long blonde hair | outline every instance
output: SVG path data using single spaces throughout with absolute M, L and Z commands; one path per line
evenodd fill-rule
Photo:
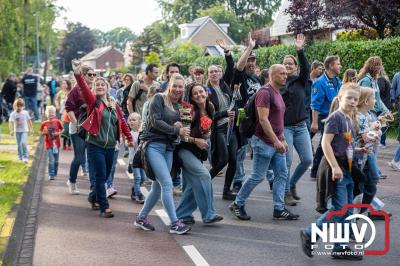
M 161 95 L 163 96 L 165 105 L 172 110 L 175 111 L 175 110 L 172 103 L 170 98 L 169 95 L 174 82 L 178 80 L 182 80 L 185 85 L 185 80 L 181 74 L 177 73 L 176 73 L 174 74 L 173 74 L 169 81 L 168 87 L 167 90 Z M 179 102 L 183 101 L 182 100 L 182 98 L 177 101 Z M 183 95 L 182 96 L 183 98 Z
M 377 78 L 383 66 L 381 57 L 377 56 L 373 56 L 371 57 L 370 57 L 365 61 L 364 65 L 361 69 L 359 73 L 358 78 L 360 80 L 366 76 L 369 73 L 374 79 Z

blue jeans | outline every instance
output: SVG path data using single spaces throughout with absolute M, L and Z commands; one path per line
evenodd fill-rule
M 87 150 L 89 165 L 93 166 L 91 170 L 93 170 L 92 174 L 95 178 L 95 185 L 97 201 L 100 206 L 100 212 L 104 212 L 109 206 L 108 201 L 106 195 L 105 183 L 107 178 L 110 174 L 114 157 L 115 152 L 115 148 L 109 149 L 105 149 L 97 146 L 87 142 Z
M 31 111 L 34 113 L 34 119 L 37 120 L 39 119 L 38 105 L 37 102 L 37 96 L 33 96 L 31 97 L 25 96 L 25 100 L 26 110 Z
M 245 181 L 236 197 L 235 203 L 240 206 L 245 205 L 245 202 L 254 188 L 264 180 L 270 165 L 271 165 L 274 173 L 273 198 L 274 209 L 279 211 L 284 209 L 284 196 L 285 188 L 288 176 L 286 162 L 286 155 L 283 153 L 278 153 L 275 148 L 267 144 L 262 140 L 256 136 L 253 136 L 252 142 L 253 154 L 253 166 L 252 175 Z
M 349 172 L 345 170 L 343 173 L 344 177 L 342 181 L 335 181 L 336 187 L 336 193 L 332 196 L 331 201 L 332 205 L 330 209 L 317 219 L 316 223 L 317 227 L 321 229 L 323 224 L 324 223 L 329 223 L 327 222 L 336 223 L 344 222 L 346 217 L 350 215 L 353 209 L 348 209 L 345 215 L 341 216 L 333 216 L 330 221 L 327 220 L 327 214 L 332 211 L 338 211 L 342 209 L 346 204 L 351 204 L 353 200 L 353 193 L 354 183 L 351 176 Z M 311 225 L 305 229 L 309 236 L 311 236 Z M 335 243 L 335 249 L 340 248 L 340 243 Z
M 310 135 L 305 122 L 302 122 L 296 125 L 285 127 L 284 132 L 285 138 L 288 145 L 288 151 L 286 154 L 286 160 L 289 178 L 287 180 L 285 192 L 289 192 L 289 188 L 294 188 L 299 180 L 307 170 L 311 164 L 313 159 Z M 293 149 L 294 147 L 300 158 L 300 162 L 291 176 L 290 175 L 290 171 L 292 163 L 293 155 Z
M 318 118 L 318 128 L 320 132 L 321 137 L 317 148 L 315 151 L 315 154 L 313 159 L 313 163 L 310 176 L 315 178 L 318 170 L 319 165 L 324 154 L 323 153 L 321 142 L 322 142 L 322 138 L 324 130 L 325 123 L 324 123 L 321 121 L 327 118 L 327 116 L 321 115 L 319 115 Z
M 173 186 L 176 187 L 181 185 L 181 179 L 179 171 L 175 177 L 172 177 Z
M 90 191 L 88 197 L 88 201 L 91 203 L 97 202 L 96 189 L 96 178 L 94 174 L 93 166 L 94 165 L 90 164 L 89 160 L 87 160 L 85 165 L 87 166 L 88 170 L 89 177 L 90 183 Z M 87 151 L 86 152 L 87 154 Z M 85 156 L 86 158 L 86 155 Z
M 238 149 L 236 157 L 237 161 L 237 164 L 235 174 L 233 181 L 234 183 L 238 183 L 243 181 L 245 179 L 245 175 L 244 162 L 246 157 L 247 147 L 248 149 L 248 144 L 247 144 Z
M 173 188 L 172 179 L 170 173 L 172 166 L 173 154 L 173 150 L 167 146 L 167 144 L 155 142 L 152 142 L 148 144 L 146 151 L 146 156 L 149 163 L 155 176 L 156 180 L 152 184 L 151 191 L 146 199 L 143 207 L 139 213 L 139 218 L 146 218 L 149 214 L 152 209 L 156 204 L 161 195 L 162 202 L 165 209 L 170 219 L 171 223 L 177 222 L 177 218 L 173 198 Z
M 74 157 L 71 163 L 69 177 L 69 181 L 72 183 L 76 183 L 77 176 L 78 174 L 79 168 L 82 164 L 82 168 L 86 167 L 85 166 L 86 156 L 85 157 L 86 142 L 76 134 L 72 134 L 70 135 L 72 144 L 73 145 Z M 95 165 L 98 165 L 97 161 L 96 163 L 95 161 Z
M 112 165 L 111 171 L 109 176 L 108 177 L 106 182 L 107 186 L 107 188 L 111 188 L 113 186 L 113 182 L 116 166 L 117 161 L 119 152 L 119 150 L 115 150 L 114 159 Z
M 186 149 L 180 149 L 177 154 L 182 161 L 182 172 L 183 180 L 185 184 L 182 196 L 176 210 L 176 213 L 179 219 L 186 220 L 193 219 L 193 212 L 199 207 L 203 222 L 213 218 L 216 216 L 216 211 L 213 202 L 213 191 L 211 177 L 208 170 L 196 156 L 194 156 L 192 152 Z
M 399 144 L 395 152 L 393 160 L 396 162 L 399 162 L 400 160 L 400 144 Z
M 56 154 L 54 148 L 48 148 L 46 152 L 47 152 L 48 158 L 48 172 L 50 177 L 54 177 L 57 176 L 58 171 L 59 157 L 59 150 L 60 149 L 56 148 Z
M 145 174 L 144 169 L 140 168 L 133 168 L 133 174 L 134 180 L 132 188 L 132 195 L 140 195 L 141 193 L 140 186 L 141 182 L 145 180 L 146 179 L 146 175 Z
M 20 160 L 24 159 L 28 159 L 28 151 L 27 142 L 28 132 L 15 132 L 16 141 L 17 143 L 18 153 L 18 157 Z

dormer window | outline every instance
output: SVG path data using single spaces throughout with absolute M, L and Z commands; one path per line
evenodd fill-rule
M 182 28 L 181 31 L 181 38 L 187 38 L 188 37 L 187 34 L 188 36 L 188 32 L 187 28 Z

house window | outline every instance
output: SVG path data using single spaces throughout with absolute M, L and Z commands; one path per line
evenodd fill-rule
M 184 29 L 181 29 L 181 36 L 182 38 L 186 38 L 187 36 L 188 30 L 186 28 L 182 28 Z

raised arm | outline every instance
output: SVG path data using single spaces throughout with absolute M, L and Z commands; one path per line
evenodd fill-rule
M 81 95 L 83 100 L 88 106 L 91 109 L 94 104 L 95 104 L 96 98 L 95 96 L 91 91 L 85 80 L 81 71 L 81 62 L 78 60 L 74 59 L 73 61 L 72 59 L 72 69 L 73 69 L 76 80 L 80 88 Z
M 250 32 L 248 35 L 248 47 L 247 47 L 242 55 L 239 60 L 236 67 L 238 71 L 243 71 L 246 65 L 247 61 L 248 58 L 251 52 L 255 46 L 255 40 L 252 39 L 251 34 Z
M 310 73 L 310 67 L 306 57 L 304 51 L 305 38 L 303 34 L 298 34 L 296 37 L 295 42 L 295 46 L 296 48 L 299 61 L 300 72 L 299 73 L 299 77 L 304 84 L 308 81 Z
M 223 77 L 224 82 L 229 86 L 231 85 L 233 77 L 234 71 L 234 61 L 231 53 L 229 49 L 225 43 L 222 39 L 218 39 L 216 42 L 223 50 L 225 55 L 226 65 L 226 69 L 224 74 Z

